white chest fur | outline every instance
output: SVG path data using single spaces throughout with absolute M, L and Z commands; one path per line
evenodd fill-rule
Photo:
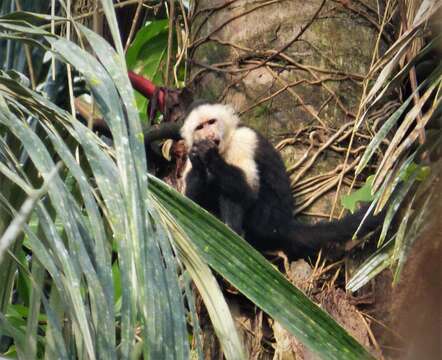
M 244 173 L 247 182 L 253 190 L 257 191 L 259 187 L 259 177 L 257 165 L 255 159 L 255 153 L 258 142 L 258 138 L 255 132 L 249 128 L 245 127 L 241 127 L 236 129 L 230 140 L 230 143 L 226 152 L 222 155 L 226 162 L 241 169 Z M 235 179 L 231 180 L 235 182 Z

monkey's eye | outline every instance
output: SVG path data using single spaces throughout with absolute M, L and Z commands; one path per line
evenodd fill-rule
M 211 119 L 209 120 L 208 121 L 209 126 L 210 125 L 214 124 L 217 120 L 215 119 Z
M 196 128 L 196 130 L 201 130 L 203 128 L 203 124 L 199 124 Z

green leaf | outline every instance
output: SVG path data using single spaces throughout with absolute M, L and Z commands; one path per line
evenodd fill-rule
M 382 271 L 391 265 L 393 248 L 394 248 L 394 238 L 392 238 L 381 247 L 374 252 L 358 269 L 352 276 L 346 285 L 346 289 L 353 292 L 358 290 L 366 284 Z
M 395 215 L 399 209 L 401 204 L 409 192 L 412 186 L 416 180 L 417 175 L 416 173 L 402 184 L 400 188 L 396 192 L 394 198 L 391 200 L 386 213 L 381 232 L 378 242 L 378 248 L 382 245 L 386 237 L 388 231 Z
M 29 306 L 30 294 L 31 285 L 30 284 L 27 275 L 22 269 L 28 267 L 25 252 L 21 248 L 16 255 L 17 258 L 20 262 L 21 266 L 18 267 L 18 272 L 17 285 L 17 289 L 19 296 L 21 302 L 27 306 Z
M 145 333 L 144 346 L 145 355 L 152 358 L 163 358 L 169 349 L 174 349 L 176 358 L 186 357 L 188 346 L 183 304 L 178 283 L 176 272 L 176 260 L 171 253 L 167 241 L 162 240 L 161 233 L 147 217 L 152 211 L 143 200 L 147 198 L 147 170 L 144 143 L 138 135 L 142 133 L 141 125 L 134 108 L 133 91 L 124 68 L 112 48 L 101 37 L 89 30 L 82 27 L 84 33 L 96 52 L 105 69 L 98 82 L 94 81 L 93 66 L 100 67 L 97 61 L 86 54 L 81 54 L 81 49 L 73 49 L 71 44 L 58 41 L 54 46 L 65 54 L 69 51 L 71 63 L 84 73 L 94 94 L 101 112 L 109 124 L 114 136 L 118 164 L 122 169 L 123 179 L 115 181 L 121 183 L 121 193 L 125 197 L 124 206 L 129 223 L 121 240 L 128 243 L 128 260 L 134 258 L 137 273 L 129 261 L 126 276 L 134 282 L 133 287 L 139 303 Z M 123 119 L 122 109 L 126 109 L 127 128 L 116 118 L 112 108 L 117 109 Z M 93 146 L 86 135 L 87 131 L 78 125 L 77 130 L 86 132 L 82 137 L 82 143 L 88 142 Z M 126 339 L 132 341 L 132 328 L 128 326 L 125 333 Z M 101 96 L 106 87 L 110 94 L 109 98 Z M 98 150 L 93 154 L 89 152 L 89 157 L 97 156 Z M 85 62 L 83 57 L 89 57 L 89 61 Z M 115 191 L 113 188 L 110 196 L 114 196 Z M 121 212 L 116 217 L 121 217 Z
M 1 16 L 1 19 L 8 20 L 17 21 L 21 21 L 25 22 L 34 26 L 41 26 L 50 23 L 52 17 L 48 14 L 39 13 L 26 11 L 19 11 L 17 12 L 12 12 Z M 58 16 L 54 16 L 54 21 L 65 21 L 66 18 Z
M 371 355 L 326 313 L 308 299 L 301 291 L 296 288 L 259 253 L 246 242 L 217 219 L 151 175 L 149 183 L 149 188 L 157 201 L 163 205 L 180 226 L 184 229 L 191 239 L 193 245 L 212 268 L 223 276 L 240 291 L 287 329 L 301 341 L 325 359 L 372 359 Z
M 431 172 L 431 167 L 427 166 L 420 165 L 414 162 L 411 162 L 403 171 L 400 175 L 400 179 L 405 182 L 409 180 L 411 177 L 415 177 L 417 181 L 423 181 L 428 178 Z
M 143 55 L 150 55 L 148 56 L 144 56 L 144 61 L 151 57 L 158 60 L 157 56 L 159 52 L 154 50 L 160 48 L 167 48 L 167 41 L 160 41 L 168 31 L 168 18 L 163 20 L 156 20 L 145 23 L 145 26 L 138 31 L 132 43 L 128 49 L 126 55 L 127 64 L 129 69 L 134 69 L 137 63 L 138 62 L 143 61 Z
M 152 81 L 157 85 L 162 85 L 162 77 L 160 71 L 160 65 L 167 51 L 168 20 L 158 20 L 148 24 L 138 32 L 136 37 L 133 43 L 129 49 L 126 56 L 128 68 L 145 77 Z
M 379 148 L 382 141 L 386 138 L 388 134 L 391 130 L 397 123 L 402 116 L 407 110 L 415 95 L 419 93 L 420 90 L 424 89 L 428 85 L 436 78 L 440 75 L 441 66 L 440 68 L 434 70 L 431 76 L 423 81 L 416 89 L 404 102 L 385 122 L 370 142 L 365 151 L 356 169 L 356 174 L 360 174 L 367 165 L 370 160 L 374 154 Z
M 343 195 L 341 198 L 341 203 L 344 208 L 348 209 L 352 214 L 356 211 L 358 203 L 361 202 L 370 202 L 374 200 L 374 195 L 372 195 L 372 186 L 374 178 L 374 175 L 370 175 L 367 179 L 365 184 L 359 189 L 355 191 L 349 195 Z
M 128 68 L 152 81 L 157 85 L 163 85 L 163 79 L 160 66 L 167 52 L 168 19 L 156 20 L 149 22 L 142 28 L 138 31 L 131 45 L 127 50 L 126 57 Z M 136 92 L 135 97 L 140 116 L 143 122 L 147 123 L 147 109 L 148 99 L 144 96 Z
M 396 269 L 394 273 L 393 284 L 397 284 L 402 270 L 410 250 L 414 242 L 417 238 L 422 228 L 424 220 L 428 220 L 429 215 L 429 204 L 433 198 L 433 190 L 430 190 L 422 204 L 414 214 L 410 226 L 407 226 L 407 232 L 403 231 L 402 237 L 400 241 L 396 240 L 395 253 L 392 255 L 396 256 L 393 260 L 397 261 Z M 405 216 L 406 218 L 404 222 L 408 222 L 408 218 L 415 209 L 412 209 L 413 201 L 411 201 L 409 205 L 408 211 Z M 402 222 L 398 232 L 401 231 Z

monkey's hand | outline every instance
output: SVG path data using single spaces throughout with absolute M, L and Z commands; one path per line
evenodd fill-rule
M 215 157 L 219 156 L 218 149 L 217 145 L 213 141 L 209 140 L 203 140 L 194 144 L 189 154 L 189 157 L 191 161 L 193 166 L 200 167 L 208 168 Z

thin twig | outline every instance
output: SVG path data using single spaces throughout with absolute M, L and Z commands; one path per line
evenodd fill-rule
M 315 20 L 322 9 L 326 1 L 327 0 L 323 0 L 319 7 L 318 8 L 310 19 L 291 40 L 290 40 L 278 50 L 267 58 L 250 70 L 253 70 L 259 68 L 265 65 L 274 58 L 286 50 L 302 36 L 306 30 L 310 27 L 314 20 Z
M 379 357 L 380 360 L 384 360 L 384 358 L 382 355 L 382 351 L 369 325 L 367 321 L 361 312 L 357 311 L 365 326 L 368 334 L 371 341 L 378 353 Z
M 325 186 L 333 180 L 333 176 L 329 176 L 324 178 L 319 181 L 315 181 L 315 184 L 308 184 L 300 188 L 298 186 L 298 190 L 293 190 L 294 194 L 294 198 L 297 199 L 315 192 L 319 190 Z
M 369 320 L 374 322 L 376 323 L 385 329 L 393 335 L 395 336 L 395 338 L 404 343 L 407 340 L 396 331 L 394 329 L 387 325 L 383 322 L 368 314 L 364 312 L 360 311 L 360 312 L 363 316 L 368 318 Z
M 193 53 L 196 49 L 199 46 L 203 43 L 207 41 L 212 35 L 216 33 L 220 30 L 226 25 L 233 21 L 259 9 L 264 7 L 267 6 L 280 2 L 282 0 L 270 0 L 253 7 L 237 15 L 231 17 L 223 22 L 203 38 L 197 40 L 190 44 L 189 48 L 191 48 Z
M 291 173 L 300 167 L 310 155 L 310 152 L 313 148 L 313 144 L 310 144 L 309 148 L 307 149 L 303 155 L 295 164 L 290 166 L 287 170 L 287 173 Z
M 72 69 L 70 64 L 66 64 L 67 70 L 67 74 L 69 93 L 70 103 L 71 109 L 71 113 L 74 118 L 76 117 L 75 104 L 74 94 L 73 90 Z M 66 5 L 66 18 L 71 21 L 67 21 L 66 26 L 66 37 L 68 41 L 70 41 L 71 35 L 71 23 L 72 19 L 71 14 L 71 0 L 67 0 Z
M 317 115 L 317 113 L 312 110 L 311 107 L 306 105 L 301 96 L 288 86 L 288 85 L 277 73 L 273 71 L 270 67 L 266 66 L 267 70 L 285 87 L 286 87 L 288 92 L 294 96 L 301 105 L 303 109 L 319 122 L 322 126 L 326 128 L 327 127 L 323 120 Z
M 295 209 L 294 213 L 295 215 L 302 211 L 311 205 L 317 199 L 326 193 L 338 184 L 339 180 L 339 179 L 335 178 L 326 185 L 324 186 L 313 195 L 305 202 L 300 206 Z M 350 171 L 351 170 L 355 168 L 360 158 L 358 158 L 348 166 L 347 167 L 343 169 L 341 173 L 344 173 L 344 175 Z
M 372 18 L 365 12 L 353 6 L 351 2 L 346 0 L 338 0 L 339 3 L 345 8 L 356 14 L 360 17 L 366 19 L 378 32 L 382 34 L 382 36 L 386 42 L 391 42 L 391 39 L 388 34 L 383 31 L 382 31 L 381 27 L 382 26 L 377 23 L 377 21 Z
M 292 182 L 292 186 L 293 186 L 303 177 L 306 172 L 313 164 L 316 160 L 318 156 L 336 140 L 341 134 L 347 130 L 347 128 L 354 124 L 354 122 L 350 122 L 346 124 L 345 124 L 325 143 L 321 146 L 318 150 L 310 159 L 308 163 L 297 175 Z
M 415 66 L 412 66 L 409 72 L 410 85 L 414 94 L 413 97 L 413 101 L 415 105 L 419 103 L 419 95 L 416 91 L 417 87 L 417 78 L 416 73 Z M 421 48 L 420 44 L 422 39 L 415 39 L 406 55 L 407 62 L 410 62 L 418 53 Z M 403 19 L 402 23 L 404 27 L 404 31 L 408 30 L 411 24 L 408 17 L 406 12 L 403 6 L 399 6 L 401 15 Z M 420 125 L 419 136 L 419 143 L 422 145 L 425 141 L 425 131 L 424 127 Z M 422 121 L 422 113 L 420 110 L 416 117 L 417 124 L 421 125 Z M 415 16 L 416 9 L 415 7 L 409 11 L 413 11 Z
M 185 9 L 182 0 L 179 0 L 180 9 L 183 17 L 184 29 L 184 38 L 182 42 L 182 46 L 181 50 L 178 55 L 177 60 L 174 66 L 174 74 L 175 82 L 176 86 L 179 86 L 178 75 L 178 69 L 183 59 L 183 58 L 187 59 L 188 43 L 189 43 L 190 33 Z M 185 76 L 186 77 L 187 74 L 186 68 L 184 72 Z M 187 67 L 187 60 L 185 63 L 185 67 Z M 186 78 L 183 81 L 186 82 Z
M 36 82 L 36 78 L 34 70 L 31 52 L 30 48 L 28 44 L 24 44 L 24 49 L 26 60 L 28 67 L 29 75 L 31 83 L 32 89 L 35 89 L 37 85 Z M 19 0 L 15 0 L 17 10 L 20 11 L 22 10 L 21 5 Z
M 71 20 L 75 22 L 89 17 L 93 16 L 98 13 L 102 13 L 105 11 L 101 8 L 99 8 L 99 9 L 87 12 L 87 13 L 75 16 L 76 17 L 71 17 Z M 123 1 L 113 4 L 114 9 L 123 8 L 130 5 L 135 4 L 140 2 L 140 0 L 125 0 L 127 1 Z M 58 21 L 54 23 L 55 26 L 59 26 L 67 22 L 63 19 L 62 21 Z M 47 24 L 40 26 L 41 29 L 45 29 L 51 26 L 51 24 Z M 144 7 L 152 8 L 148 6 L 149 5 L 147 5 L 143 3 L 149 1 L 147 0 L 141 0 L 142 2 Z
M 205 18 L 201 21 L 196 29 L 192 31 L 194 39 L 198 34 L 199 34 L 202 28 L 213 15 L 216 12 L 226 7 L 239 0 L 229 0 L 231 1 L 224 2 L 217 6 L 212 7 L 198 10 L 193 14 L 191 14 L 191 16 L 189 20 L 191 23 L 195 23 L 194 20 L 198 15 L 204 12 L 209 12 Z
M 300 30 L 294 37 L 285 44 L 278 50 L 277 50 L 264 60 L 260 62 L 260 63 L 250 70 L 252 70 L 256 69 L 265 65 L 270 61 L 282 53 L 286 50 L 298 40 L 311 25 L 313 22 L 317 17 L 319 13 L 322 9 L 326 1 L 327 0 L 323 0 L 319 7 L 318 8 L 310 19 Z
M 166 62 L 165 81 L 165 85 L 169 87 L 169 75 L 171 72 L 171 64 L 173 53 L 173 36 L 175 17 L 175 0 L 169 0 L 169 27 L 168 32 L 167 53 Z
M 318 182 L 322 182 L 329 179 L 337 174 L 338 168 L 335 168 L 334 170 L 318 175 L 316 175 L 298 182 L 292 189 L 297 195 L 301 190 L 309 187 L 310 186 L 317 184 Z
M 139 16 L 140 16 L 143 3 L 143 0 L 139 0 L 132 22 L 128 37 L 127 38 L 124 50 L 125 54 L 126 53 L 132 41 L 132 39 L 135 33 L 136 26 L 138 22 Z
M 348 73 L 338 70 L 326 69 L 311 65 L 302 64 L 294 60 L 293 58 L 282 52 L 278 56 L 290 63 L 294 65 L 294 67 L 304 70 L 309 70 L 322 73 L 333 75 L 339 75 L 347 77 L 345 78 L 353 79 L 357 81 L 362 81 L 365 77 L 361 75 L 357 74 Z M 274 49 L 265 50 L 261 50 L 249 48 L 245 46 L 236 44 L 226 40 L 222 40 L 216 37 L 212 36 L 207 41 L 214 41 L 222 45 L 226 45 L 245 52 L 255 54 L 258 56 L 271 56 L 278 51 Z M 255 61 L 253 63 L 257 65 L 258 61 Z M 232 66 L 235 63 L 229 62 Z
M 289 88 L 291 88 L 305 83 L 309 85 L 314 85 L 318 86 L 327 81 L 338 81 L 345 80 L 342 78 L 325 77 L 321 79 L 310 81 L 312 80 L 303 79 L 288 83 L 278 90 L 270 95 L 263 98 L 251 105 L 247 108 L 239 113 L 239 115 L 243 115 L 243 114 L 264 103 L 272 99 Z M 318 110 L 318 114 L 322 110 L 323 106 L 322 105 L 320 110 Z M 329 100 L 333 99 L 330 95 Z
M 51 77 L 54 82 L 56 75 L 55 62 L 56 60 L 54 50 L 53 43 L 51 43 L 51 50 L 52 48 L 51 55 Z M 51 0 L 51 30 L 50 30 L 52 35 L 55 35 L 55 0 Z

